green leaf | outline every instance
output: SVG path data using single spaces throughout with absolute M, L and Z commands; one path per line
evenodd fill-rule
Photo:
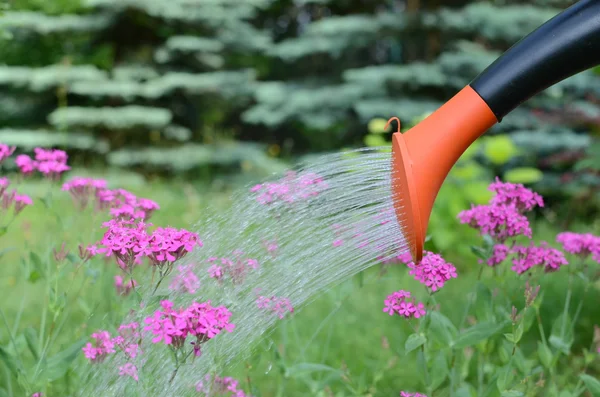
M 445 346 L 450 346 L 458 334 L 458 331 L 452 322 L 446 317 L 437 311 L 434 311 L 429 313 L 429 331 L 432 338 L 440 343 Z
M 286 369 L 286 377 L 298 377 L 306 375 L 311 373 L 318 372 L 332 372 L 341 374 L 341 370 L 334 368 L 324 364 L 314 363 L 301 363 L 291 366 Z
M 407 339 L 405 343 L 405 354 L 407 354 L 412 351 L 418 348 L 424 344 L 425 344 L 427 340 L 425 335 L 421 333 L 412 333 Z
M 454 344 L 455 348 L 459 349 L 475 345 L 493 336 L 501 331 L 506 326 L 508 322 L 496 323 L 487 321 L 479 323 L 465 330 L 459 335 Z
M 494 315 L 492 308 L 492 294 L 489 288 L 485 284 L 481 282 L 477 282 L 476 287 L 476 298 L 474 304 L 474 308 L 475 314 L 477 319 L 481 321 L 493 321 Z
M 506 391 L 509 386 L 513 383 L 514 375 L 512 366 L 509 364 L 499 370 L 499 375 L 496 383 L 498 388 L 500 392 Z
M 488 250 L 485 249 L 481 247 L 476 246 L 472 246 L 470 247 L 473 254 L 474 254 L 480 259 L 484 261 L 486 261 L 490 256 Z
M 572 345 L 574 341 L 574 329 L 573 325 L 569 316 L 563 313 L 556 319 L 552 327 L 551 332 L 549 339 L 550 345 L 566 355 L 570 354 L 570 350 Z
M 24 330 L 24 334 L 27 345 L 35 360 L 39 360 L 39 353 L 37 344 L 38 340 L 38 337 L 37 332 L 33 327 L 29 327 Z
M 505 333 L 504 335 L 506 339 L 510 342 L 514 344 L 515 342 L 515 338 L 513 334 L 511 333 Z
M 35 252 L 31 251 L 29 256 L 30 260 L 30 263 L 35 270 L 39 276 L 39 277 L 43 277 L 45 274 L 45 268 L 41 259 Z M 31 279 L 31 275 L 30 273 L 30 277 Z
M 593 377 L 589 375 L 585 374 L 580 374 L 580 378 L 584 383 L 587 389 L 593 397 L 600 397 L 600 381 Z
M 435 390 L 444 382 L 448 375 L 449 371 L 448 364 L 446 359 L 446 355 L 444 351 L 440 351 L 436 356 L 433 361 L 430 371 L 430 386 L 432 390 Z
M 0 397 L 9 397 L 8 391 L 5 389 L 1 387 L 0 388 Z
M 515 168 L 504 173 L 503 179 L 507 182 L 525 184 L 529 184 L 537 182 L 543 179 L 543 172 L 537 168 L 527 167 L 521 167 L 519 168 Z
M 7 247 L 9 248 L 0 249 L 0 258 L 6 254 L 7 253 L 11 251 L 13 251 L 17 249 L 14 247 Z M 1 233 L 0 231 L 0 235 L 1 237 Z
M 12 374 L 16 377 L 19 373 L 19 366 L 16 361 L 15 357 L 11 354 L 5 349 L 1 346 L 0 347 L 0 359 L 4 362 L 6 366 Z
M 501 397 L 520 397 L 524 396 L 524 393 L 520 391 L 514 390 L 506 390 L 501 392 Z
M 47 361 L 46 370 L 44 374 L 45 378 L 49 383 L 60 378 L 65 375 L 72 363 L 77 358 L 78 354 L 82 354 L 81 350 L 85 345 L 88 338 L 86 337 L 77 341 L 61 352 L 51 357 Z

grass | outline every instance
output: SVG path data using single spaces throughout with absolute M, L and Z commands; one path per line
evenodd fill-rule
M 404 340 L 412 332 L 409 323 L 382 313 L 383 301 L 388 294 L 399 289 L 422 290 L 408 275 L 404 267 L 392 267 L 383 275 L 378 266 L 373 268 L 322 293 L 293 316 L 283 321 L 255 347 L 253 354 L 237 363 L 228 375 L 237 377 L 257 396 L 384 396 L 397 395 L 399 390 L 416 388 L 418 384 L 414 353 L 404 356 Z M 21 214 L 2 238 L 0 264 L 0 290 L 3 294 L 1 309 L 11 331 L 0 327 L 0 343 L 10 352 L 19 352 L 23 361 L 33 361 L 33 356 L 28 353 L 26 333 L 28 328 L 41 329 L 55 341 L 46 355 L 51 356 L 73 343 L 74 339 L 84 338 L 108 321 L 112 322 L 122 314 L 115 301 L 106 297 L 113 293 L 112 277 L 115 273 L 114 266 L 108 266 L 104 274 L 82 271 L 74 277 L 65 277 L 57 290 L 69 290 L 66 297 L 68 312 L 63 322 L 52 323 L 52 313 L 44 309 L 56 298 L 45 286 L 44 274 L 32 275 L 37 260 L 43 266 L 38 272 L 48 274 L 49 266 L 55 266 L 52 256 L 52 248 L 59 249 L 62 242 L 70 242 L 67 248 L 74 253 L 78 252 L 75 242 L 92 243 L 101 237 L 100 218 L 75 213 L 69 195 L 55 189 L 48 209 L 38 202 Z M 131 183 L 127 188 L 140 197 L 152 198 L 162 206 L 152 219 L 153 224 L 190 228 L 202 217 L 208 215 L 207 207 L 219 212 L 228 208 L 227 193 L 206 193 L 200 187 L 178 183 Z M 461 277 L 452 281 L 437 296 L 437 301 L 443 303 L 446 316 L 457 320 L 462 315 L 467 296 L 477 277 L 475 257 L 464 257 L 456 260 Z M 547 286 L 549 294 L 542 311 L 551 319 L 564 296 L 564 280 L 555 279 Z M 18 188 L 35 198 L 46 197 L 48 186 L 44 183 L 25 183 Z M 587 338 L 593 325 L 590 321 L 598 315 L 598 308 L 586 307 L 582 316 L 585 320 L 579 327 Z M 9 394 L 17 395 L 18 383 L 7 370 L 4 377 L 0 371 L 0 386 Z M 541 235 L 549 240 L 557 233 L 542 222 Z M 44 348 L 44 335 L 37 334 L 34 339 L 41 352 Z M 80 354 L 75 365 L 87 365 Z M 40 277 L 33 283 L 26 279 Z M 67 379 L 75 375 L 66 371 Z M 36 252 L 39 260 L 29 253 Z

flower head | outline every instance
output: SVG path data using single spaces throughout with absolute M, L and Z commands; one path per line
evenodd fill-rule
M 193 271 L 192 265 L 181 265 L 177 267 L 178 274 L 174 278 L 169 288 L 173 290 L 181 290 L 186 292 L 190 294 L 195 294 L 200 286 L 200 281 L 196 275 Z
M 406 391 L 401 391 L 400 393 L 400 397 L 427 397 L 425 394 L 408 392 Z
M 489 185 L 489 189 L 497 194 L 491 199 L 491 205 L 497 206 L 502 205 L 513 206 L 521 213 L 533 210 L 536 206 L 543 207 L 544 205 L 543 198 L 538 194 L 529 189 L 525 188 L 523 184 L 517 184 L 502 182 L 496 177 L 495 182 Z
M 134 364 L 130 363 L 123 364 L 125 365 L 119 367 L 119 376 L 128 376 L 134 379 L 136 382 L 139 381 L 137 368 Z
M 409 274 L 414 276 L 415 280 L 416 280 L 428 287 L 434 292 L 442 288 L 449 279 L 457 277 L 456 269 L 454 265 L 444 260 L 441 255 L 426 251 L 425 251 L 421 262 L 417 264 L 410 262 L 406 266 L 410 268 Z
M 1 163 L 12 155 L 16 149 L 16 147 L 14 146 L 9 146 L 5 144 L 0 144 L 0 163 Z
M 426 313 L 424 305 L 420 302 L 415 304 L 414 299 L 413 300 L 409 291 L 400 290 L 389 295 L 384 302 L 385 306 L 383 310 L 391 316 L 395 314 L 407 318 L 418 318 L 423 317 Z
M 196 384 L 196 391 L 201 393 L 205 396 L 223 395 L 233 397 L 252 397 L 248 394 L 244 393 L 242 389 L 239 388 L 239 383 L 236 379 L 229 377 L 223 377 L 207 375 L 203 379 Z
M 532 237 L 532 231 L 530 227 L 528 219 L 519 211 L 515 205 L 484 205 L 474 206 L 469 210 L 462 211 L 458 216 L 461 222 L 479 230 L 481 234 L 486 234 L 490 236 L 500 243 L 504 242 L 509 238 L 524 235 L 530 238 Z
M 278 203 L 284 203 L 288 204 L 292 203 L 305 201 L 316 196 L 329 187 L 323 179 L 323 178 L 313 173 L 304 173 L 288 172 L 285 177 L 278 181 L 261 184 L 253 186 L 250 190 L 251 193 L 255 193 L 257 201 L 261 204 L 268 205 Z
M 115 344 L 110 335 L 109 331 L 99 331 L 91 335 L 91 336 L 95 343 L 88 343 L 82 349 L 84 353 L 85 357 L 93 363 L 97 363 L 101 362 L 110 354 L 115 352 Z
M 283 319 L 288 312 L 293 314 L 294 310 L 289 299 L 287 298 L 274 296 L 268 297 L 262 295 L 257 298 L 256 303 L 258 308 L 275 314 L 278 318 Z
M 517 273 L 522 274 L 528 271 L 535 266 L 542 266 L 546 272 L 553 272 L 559 270 L 561 266 L 568 265 L 568 262 L 562 252 L 554 248 L 550 247 L 544 242 L 537 246 L 532 244 L 528 246 L 522 246 L 518 245 L 512 248 L 510 252 L 515 255 L 512 260 L 513 265 L 511 269 Z
M 155 311 L 154 315 L 145 319 L 146 326 L 144 330 L 149 331 L 156 336 L 152 339 L 152 343 L 158 343 L 162 341 L 167 345 L 170 345 L 177 349 L 183 348 L 185 342 L 188 337 L 195 337 L 194 346 L 194 351 L 196 355 L 200 355 L 200 345 L 208 340 L 213 338 L 224 330 L 232 332 L 235 326 L 230 322 L 231 312 L 224 306 L 213 307 L 209 301 L 203 303 L 193 302 L 188 308 L 173 309 L 173 303 L 167 300 L 161 302 L 162 309 Z
M 563 249 L 567 252 L 585 258 L 592 254 L 597 253 L 600 249 L 600 237 L 588 233 L 582 234 L 570 232 L 564 232 L 557 235 L 556 241 L 562 244 Z

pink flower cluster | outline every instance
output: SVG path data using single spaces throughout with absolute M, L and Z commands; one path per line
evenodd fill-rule
M 78 209 L 82 210 L 86 208 L 91 201 L 95 202 L 95 210 L 108 210 L 113 218 L 118 219 L 131 219 L 131 218 L 148 220 L 154 211 L 160 209 L 160 206 L 154 201 L 144 198 L 138 198 L 132 193 L 124 189 L 117 189 L 113 190 L 107 189 L 107 185 L 106 180 L 80 177 L 76 177 L 62 185 L 62 190 L 70 193 Z
M 412 261 L 406 264 L 410 269 L 409 274 L 414 276 L 415 279 L 435 292 L 443 287 L 448 280 L 457 277 L 456 269 L 454 265 L 445 261 L 441 255 L 433 253 L 425 250 L 422 260 L 419 264 L 416 264 Z
M 257 298 L 256 303 L 258 308 L 261 309 L 272 312 L 276 315 L 281 319 L 285 318 L 286 313 L 293 313 L 294 309 L 289 299 L 288 298 L 272 296 L 270 297 L 262 296 L 262 295 Z
M 556 241 L 562 244 L 562 246 L 565 251 L 578 256 L 584 259 L 588 257 L 591 254 L 594 260 L 600 263 L 600 237 L 588 233 L 582 234 L 570 232 L 564 232 L 557 235 Z
M 169 287 L 170 289 L 184 291 L 190 294 L 195 294 L 200 287 L 200 281 L 197 276 L 193 271 L 193 266 L 189 264 L 187 265 L 181 265 L 177 267 L 178 274 L 174 277 Z
M 544 268 L 546 272 L 553 272 L 559 270 L 561 266 L 568 265 L 568 262 L 563 253 L 559 250 L 548 246 L 547 242 L 543 242 L 538 246 L 531 244 L 527 246 L 517 245 L 515 244 L 510 247 L 504 244 L 498 244 L 494 246 L 492 256 L 485 262 L 490 266 L 495 266 L 512 257 L 512 261 L 513 265 L 511 269 L 517 273 L 522 274 L 528 271 L 533 267 L 540 266 Z
M 410 292 L 402 290 L 400 290 L 390 294 L 384 302 L 385 306 L 383 310 L 391 316 L 395 314 L 407 318 L 419 318 L 424 316 L 426 312 L 424 304 L 420 302 L 416 304 L 412 298 Z
M 17 156 L 14 163 L 19 167 L 20 171 L 25 175 L 31 174 L 35 171 L 38 171 L 48 178 L 51 179 L 58 179 L 62 173 L 63 173 L 71 169 L 67 164 L 68 157 L 65 151 L 55 149 L 34 148 L 35 156 L 34 160 L 30 156 L 22 154 Z
M 16 149 L 16 147 L 14 146 L 9 146 L 5 144 L 0 144 L 0 163 L 1 163 L 12 155 Z
M 210 375 L 206 375 L 203 381 L 199 381 L 196 385 L 196 391 L 203 393 L 206 397 L 218 395 L 229 395 L 229 397 L 252 397 L 248 394 L 246 394 L 239 388 L 239 383 L 236 379 L 229 377 L 224 377 L 214 376 L 214 378 Z
M 408 392 L 404 391 L 401 391 L 400 393 L 400 397 L 427 397 L 425 394 Z
M 235 325 L 229 321 L 232 314 L 225 306 L 213 307 L 210 301 L 202 303 L 193 302 L 188 308 L 174 310 L 172 301 L 165 300 L 161 302 L 162 310 L 155 311 L 154 315 L 145 319 L 146 326 L 144 330 L 149 331 L 156 336 L 152 339 L 152 343 L 158 343 L 163 341 L 165 345 L 169 345 L 176 349 L 182 348 L 188 336 L 195 337 L 197 341 L 190 343 L 194 345 L 194 353 L 197 357 L 201 355 L 201 344 L 213 338 L 223 330 L 232 332 L 235 327 Z
M 137 367 L 132 363 L 129 362 L 119 367 L 119 376 L 128 376 L 132 378 L 136 381 L 139 381 L 138 372 Z
M 259 262 L 255 259 L 249 258 L 245 258 L 242 252 L 236 250 L 231 258 L 225 257 L 222 258 L 214 257 L 209 258 L 208 261 L 211 265 L 208 270 L 209 277 L 213 278 L 217 280 L 222 280 L 227 275 L 235 285 L 236 284 L 243 282 L 249 270 L 255 270 L 259 268 Z
M 256 195 L 256 199 L 259 203 L 267 205 L 278 202 L 289 203 L 304 201 L 318 195 L 329 187 L 323 178 L 313 173 L 299 174 L 290 170 L 282 180 L 275 182 L 271 182 L 255 185 L 249 190 Z
M 32 199 L 28 196 L 19 194 L 14 190 L 9 193 L 8 190 L 8 186 L 10 185 L 10 181 L 5 177 L 0 177 L 0 208 L 4 211 L 8 211 L 12 206 L 15 215 L 19 214 L 25 207 L 33 204 Z
M 482 205 L 474 206 L 470 209 L 461 212 L 457 215 L 461 222 L 479 230 L 481 234 L 488 235 L 498 242 L 503 243 L 508 239 L 516 237 L 520 235 L 524 235 L 530 238 L 532 237 L 532 231 L 528 220 L 524 213 L 533 209 L 537 206 L 543 207 L 544 204 L 541 196 L 519 184 L 503 183 L 496 177 L 496 182 L 491 184 L 489 189 L 496 193 L 488 205 Z
M 115 352 L 115 344 L 108 331 L 99 331 L 90 335 L 95 342 L 93 343 L 88 342 L 82 349 L 86 358 L 90 360 L 90 362 L 94 363 L 98 363 L 103 361 L 108 355 Z
M 173 263 L 180 259 L 193 250 L 195 246 L 202 246 L 203 244 L 198 235 L 183 229 L 167 228 L 158 227 L 150 234 L 147 229 L 152 224 L 147 224 L 142 221 L 138 222 L 113 219 L 103 224 L 107 230 L 99 244 L 100 248 L 92 247 L 92 254 L 104 253 L 107 257 L 114 255 L 120 267 L 129 271 L 145 257 L 149 259 L 151 264 L 160 268 L 166 266 L 170 269 Z
M 544 241 L 539 247 L 532 244 L 528 246 L 516 246 L 510 249 L 510 253 L 514 254 L 512 261 L 513 265 L 511 269 L 519 274 L 523 274 L 535 266 L 542 266 L 546 272 L 553 272 L 559 270 L 561 266 L 568 265 L 568 262 L 561 251 L 548 246 Z
M 95 198 L 98 200 L 100 193 L 106 189 L 107 184 L 106 180 L 80 177 L 76 177 L 62 185 L 62 190 L 70 193 L 77 207 L 81 210 L 85 209 L 90 201 Z
M 121 295 L 126 296 L 138 285 L 136 281 L 133 279 L 129 280 L 125 283 L 123 277 L 117 274 L 114 278 L 115 282 L 114 284 L 118 295 Z
M 160 206 L 155 202 L 151 200 L 137 197 L 133 194 L 124 189 L 120 189 L 110 190 L 106 189 L 99 192 L 98 200 L 100 204 L 100 208 L 109 208 L 110 214 L 116 219 L 131 219 L 131 218 L 148 220 L 154 211 L 160 209 Z
M 501 182 L 497 176 L 494 182 L 487 188 L 496 194 L 491 200 L 491 204 L 497 206 L 505 205 L 509 206 L 513 206 L 521 213 L 527 212 L 532 210 L 537 206 L 542 207 L 544 206 L 543 197 L 529 189 L 525 188 L 523 184 L 517 184 Z
M 118 335 L 112 338 L 109 331 L 101 330 L 91 335 L 95 343 L 88 343 L 82 349 L 86 358 L 92 363 L 99 363 L 105 360 L 108 355 L 116 352 L 117 347 L 129 358 L 134 358 L 141 354 L 139 344 L 141 341 L 141 336 L 138 330 L 140 324 L 133 322 L 133 323 L 121 325 L 118 330 Z

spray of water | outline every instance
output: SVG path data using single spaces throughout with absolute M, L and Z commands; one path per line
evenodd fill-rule
M 166 279 L 154 294 L 151 288 L 139 290 L 143 297 L 143 306 L 123 322 L 141 321 L 155 310 L 157 300 L 170 299 L 177 307 L 186 306 L 193 301 L 211 301 L 213 305 L 225 305 L 233 314 L 231 321 L 237 326 L 232 333 L 223 332 L 203 345 L 202 356 L 181 367 L 173 379 L 173 363 L 166 345 L 150 343 L 150 338 L 145 338 L 141 348 L 143 352 L 135 361 L 139 371 L 139 382 L 134 382 L 130 377 L 118 377 L 117 368 L 124 363 L 116 356 L 100 364 L 90 365 L 80 395 L 85 396 L 198 396 L 194 386 L 207 374 L 222 374 L 230 364 L 243 358 L 260 339 L 266 336 L 278 319 L 276 314 L 257 305 L 258 296 L 288 298 L 296 310 L 315 297 L 317 293 L 383 260 L 387 260 L 407 251 L 407 244 L 394 215 L 392 193 L 391 152 L 377 148 L 324 156 L 287 174 L 274 185 L 265 184 L 240 191 L 234 195 L 232 209 L 197 224 L 197 230 L 205 245 L 183 259 L 200 279 L 200 286 L 194 294 L 169 289 L 172 279 Z M 235 282 L 226 276 L 220 282 L 209 276 L 210 257 L 236 257 L 256 259 L 258 267 L 236 275 Z

